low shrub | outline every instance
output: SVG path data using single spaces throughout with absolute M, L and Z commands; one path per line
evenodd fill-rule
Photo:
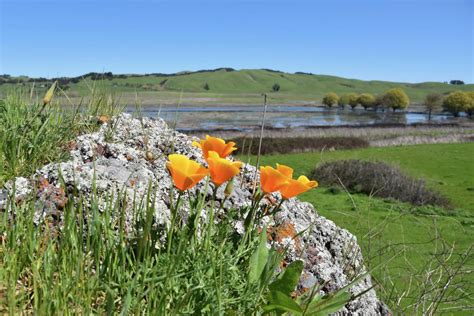
M 436 205 L 445 207 L 449 206 L 448 200 L 437 192 L 427 188 L 423 180 L 414 179 L 406 175 L 397 168 L 381 162 L 374 162 L 359 160 L 340 160 L 323 163 L 314 170 L 311 176 L 317 178 L 321 184 L 327 186 L 342 185 L 351 192 L 361 193 L 386 198 L 390 198 L 416 205 Z
M 355 137 L 327 137 L 313 138 L 307 137 L 269 138 L 271 137 L 262 139 L 261 154 L 280 154 L 300 152 L 327 150 L 335 150 L 361 148 L 369 147 L 369 142 L 361 138 Z M 257 138 L 251 138 L 242 137 L 234 139 L 239 149 L 239 154 L 247 154 L 258 155 L 259 139 Z

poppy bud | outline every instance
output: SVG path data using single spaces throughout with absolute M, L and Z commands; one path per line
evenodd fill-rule
M 46 105 L 50 103 L 54 95 L 55 90 L 57 85 L 57 81 L 56 80 L 48 90 L 45 95 L 43 99 L 43 105 Z
M 228 197 L 229 196 L 232 194 L 234 186 L 234 184 L 232 180 L 230 180 L 227 184 L 224 191 L 224 195 Z

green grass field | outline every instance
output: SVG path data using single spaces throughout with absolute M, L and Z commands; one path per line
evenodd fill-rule
M 144 76 L 131 75 L 126 78 L 114 78 L 110 80 L 101 80 L 100 84 L 107 88 L 112 88 L 117 92 L 122 93 L 127 102 L 131 102 L 134 98 L 134 92 L 140 92 L 142 100 L 146 101 L 151 96 L 154 102 L 176 103 L 181 96 L 184 104 L 198 104 L 202 103 L 211 104 L 219 103 L 232 104 L 261 104 L 261 93 L 269 93 L 270 102 L 291 104 L 306 103 L 319 103 L 325 94 L 332 91 L 341 94 L 353 92 L 379 94 L 391 88 L 398 87 L 404 89 L 414 103 L 420 103 L 429 92 L 447 93 L 455 90 L 474 91 L 474 84 L 455 86 L 439 82 L 407 83 L 380 81 L 367 81 L 324 75 L 296 74 L 263 70 L 246 70 L 230 71 L 220 70 L 218 71 L 196 72 L 171 76 L 152 75 Z M 69 94 L 79 96 L 89 95 L 93 80 L 81 80 L 77 83 L 69 83 Z M 3 83 L 0 87 L 0 95 L 16 85 Z M 272 92 L 272 87 L 277 82 L 281 87 L 279 92 Z M 24 88 L 31 88 L 32 82 L 24 82 Z M 35 87 L 41 90 L 42 82 L 37 82 Z M 207 82 L 209 90 L 203 89 Z
M 426 277 L 426 271 L 441 257 L 440 253 L 449 245 L 454 246 L 454 251 L 449 262 L 453 263 L 460 258 L 461 253 L 473 245 L 474 238 L 474 143 L 465 144 L 444 144 L 362 149 L 358 150 L 262 156 L 261 160 L 262 164 L 282 163 L 294 167 L 296 174 L 309 174 L 318 163 L 335 159 L 362 159 L 384 161 L 398 166 L 412 176 L 425 179 L 429 187 L 437 190 L 450 199 L 454 206 L 453 210 L 442 210 L 435 207 L 416 207 L 403 203 L 375 198 L 359 194 L 350 195 L 342 190 L 338 192 L 324 187 L 320 187 L 301 196 L 302 200 L 312 203 L 320 214 L 356 235 L 370 267 L 383 262 L 388 262 L 385 267 L 373 272 L 374 279 L 380 283 L 378 292 L 395 311 L 405 310 L 410 313 L 414 311 L 412 306 L 424 288 L 420 287 Z M 460 288 L 472 294 L 474 288 L 474 278 L 471 272 L 467 277 L 457 278 L 455 282 Z M 462 306 L 473 306 L 474 301 L 472 297 L 442 305 L 446 312 Z M 466 265 L 472 269 L 474 262 L 472 253 Z M 446 272 L 441 279 L 445 280 Z

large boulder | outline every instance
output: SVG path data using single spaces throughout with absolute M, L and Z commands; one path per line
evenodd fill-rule
M 167 225 L 169 218 L 169 212 L 171 179 L 166 167 L 167 155 L 173 152 L 183 154 L 204 164 L 204 160 L 199 149 L 192 146 L 193 139 L 168 127 L 162 119 L 134 118 L 128 114 L 122 114 L 102 125 L 98 132 L 79 136 L 71 146 L 71 159 L 65 162 L 49 164 L 40 169 L 29 179 L 19 178 L 9 183 L 0 192 L 0 209 L 5 208 L 7 197 L 14 196 L 19 201 L 33 194 L 37 194 L 35 220 L 38 225 L 46 218 L 54 219 L 61 226 L 61 210 L 72 192 L 79 192 L 86 197 L 93 195 L 121 196 L 129 201 L 125 205 L 133 205 L 132 200 L 145 195 L 150 187 L 156 195 L 155 206 L 155 225 Z M 312 205 L 292 199 L 283 203 L 279 213 L 273 218 L 267 218 L 269 243 L 276 247 L 288 247 L 287 262 L 299 259 L 304 260 L 304 271 L 298 287 L 298 291 L 304 291 L 318 284 L 324 284 L 321 290 L 327 293 L 344 287 L 357 276 L 366 272 L 361 251 L 355 236 L 318 214 Z M 389 313 L 386 307 L 377 297 L 368 274 L 349 289 L 354 296 L 360 293 L 364 294 L 347 304 L 340 314 L 385 315 Z M 252 196 L 252 191 L 259 175 L 254 165 L 245 164 L 240 175 L 236 177 L 233 191 L 217 218 L 225 215 L 226 209 L 248 205 Z M 134 217 L 131 207 L 126 207 L 126 232 L 132 234 Z M 196 192 L 205 192 L 205 184 L 202 182 L 189 192 L 190 195 Z M 280 197 L 276 194 L 265 199 L 261 203 L 274 204 Z M 242 231 L 242 222 L 235 222 L 236 231 Z M 223 200 L 223 192 L 218 191 L 217 198 Z

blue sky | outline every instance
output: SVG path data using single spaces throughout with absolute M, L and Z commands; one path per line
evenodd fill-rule
M 1 0 L 1 12 L 0 73 L 47 77 L 80 75 L 91 71 L 100 72 L 129 73 L 172 72 L 222 67 L 245 68 L 269 68 L 292 72 L 301 71 L 362 79 L 416 82 L 458 79 L 474 83 L 474 21 L 474 0 L 401 0 L 265 1 L 179 1 L 133 1 L 107 0 L 85 1 Z

